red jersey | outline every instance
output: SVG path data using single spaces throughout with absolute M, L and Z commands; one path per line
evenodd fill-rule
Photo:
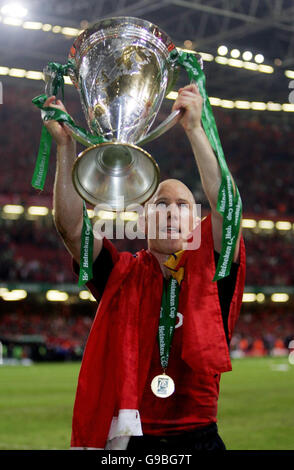
M 135 258 L 129 253 L 119 253 L 109 241 L 104 240 L 104 247 L 94 268 L 94 279 L 88 286 L 98 300 L 102 297 L 87 343 L 80 372 L 73 419 L 72 447 L 104 448 L 106 441 L 118 436 L 141 435 L 139 419 L 141 419 L 143 433 L 164 435 L 194 429 L 216 421 L 220 374 L 231 369 L 228 345 L 241 305 L 245 278 L 245 252 L 243 238 L 240 243 L 240 266 L 236 265 L 236 278 L 229 295 L 222 299 L 219 295 L 221 283 L 227 282 L 227 277 L 216 283 L 212 281 L 215 270 L 211 221 L 210 216 L 201 222 L 202 230 L 201 248 L 191 252 L 184 252 L 176 269 L 184 268 L 184 278 L 181 284 L 178 311 L 178 318 L 172 343 L 167 373 L 173 378 L 176 387 L 174 395 L 168 398 L 156 398 L 149 389 L 151 380 L 162 372 L 157 343 L 158 322 L 163 285 L 162 273 L 159 264 L 152 254 L 142 249 Z M 124 416 L 123 412 L 134 412 L 130 425 L 124 421 L 125 428 L 119 428 L 119 416 Z M 102 272 L 107 257 L 111 261 L 108 282 Z M 97 279 L 103 280 L 104 288 L 103 293 Z
M 159 349 L 157 341 L 154 347 L 150 368 L 144 391 L 140 409 L 143 433 L 155 435 L 166 435 L 194 429 L 200 426 L 204 426 L 216 421 L 220 374 L 208 375 L 200 375 L 192 370 L 181 358 L 182 332 L 182 323 L 184 320 L 182 314 L 178 314 L 178 320 L 174 334 L 171 347 L 168 365 L 166 372 L 175 382 L 175 392 L 169 398 L 164 398 L 156 397 L 151 390 L 151 381 L 157 375 L 162 373 L 162 368 L 160 364 Z

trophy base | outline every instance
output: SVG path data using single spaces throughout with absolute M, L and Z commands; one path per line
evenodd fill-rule
M 90 147 L 79 154 L 74 164 L 72 173 L 73 183 L 76 190 L 85 201 L 95 206 L 99 204 L 108 210 L 117 211 L 124 210 L 132 204 L 143 204 L 152 197 L 158 186 L 159 182 L 159 167 L 149 153 L 139 147 L 132 144 L 116 142 L 107 142 Z

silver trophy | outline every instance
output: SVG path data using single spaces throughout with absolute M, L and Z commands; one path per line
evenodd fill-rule
M 129 17 L 118 17 L 101 20 L 80 34 L 71 47 L 69 57 L 72 66 L 68 73 L 79 94 L 88 125 L 93 135 L 101 135 L 108 141 L 94 146 L 86 141 L 81 142 L 89 147 L 78 155 L 73 168 L 73 183 L 80 196 L 92 205 L 105 204 L 113 210 L 121 210 L 132 204 L 143 204 L 153 195 L 159 183 L 159 168 L 153 157 L 139 146 L 156 138 L 176 123 L 181 118 L 181 111 L 175 111 L 156 129 L 147 134 L 158 112 L 164 97 L 169 93 L 175 82 L 177 67 L 177 54 L 176 49 L 170 38 L 154 24 L 141 19 Z M 70 129 L 77 140 L 81 141 L 74 129 Z M 120 207 L 123 195 L 124 207 Z

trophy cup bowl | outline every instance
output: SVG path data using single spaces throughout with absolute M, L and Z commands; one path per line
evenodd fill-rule
M 178 111 L 174 113 L 157 129 L 146 136 L 159 110 L 163 99 L 173 86 L 176 74 L 176 50 L 170 38 L 155 25 L 142 19 L 127 17 L 106 18 L 94 24 L 79 35 L 73 43 L 69 55 L 71 66 L 68 73 L 79 94 L 88 125 L 93 135 L 102 136 L 106 142 L 86 148 L 77 158 L 73 168 L 73 183 L 80 196 L 92 205 L 105 204 L 113 210 L 121 210 L 121 195 L 124 200 L 124 208 L 133 203 L 144 204 L 154 193 L 159 183 L 159 167 L 151 155 L 138 146 L 158 136 L 174 124 L 181 117 Z M 171 58 L 170 53 L 175 49 L 175 57 Z

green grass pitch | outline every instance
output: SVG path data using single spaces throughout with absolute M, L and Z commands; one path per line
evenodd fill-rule
M 218 418 L 219 432 L 229 450 L 294 450 L 294 367 L 286 358 L 250 358 L 233 360 L 233 372 L 222 374 Z M 26 367 L 22 366 L 0 366 L 0 450 L 57 449 L 69 449 L 72 411 L 80 363 L 63 363 L 61 364 L 43 364 Z

